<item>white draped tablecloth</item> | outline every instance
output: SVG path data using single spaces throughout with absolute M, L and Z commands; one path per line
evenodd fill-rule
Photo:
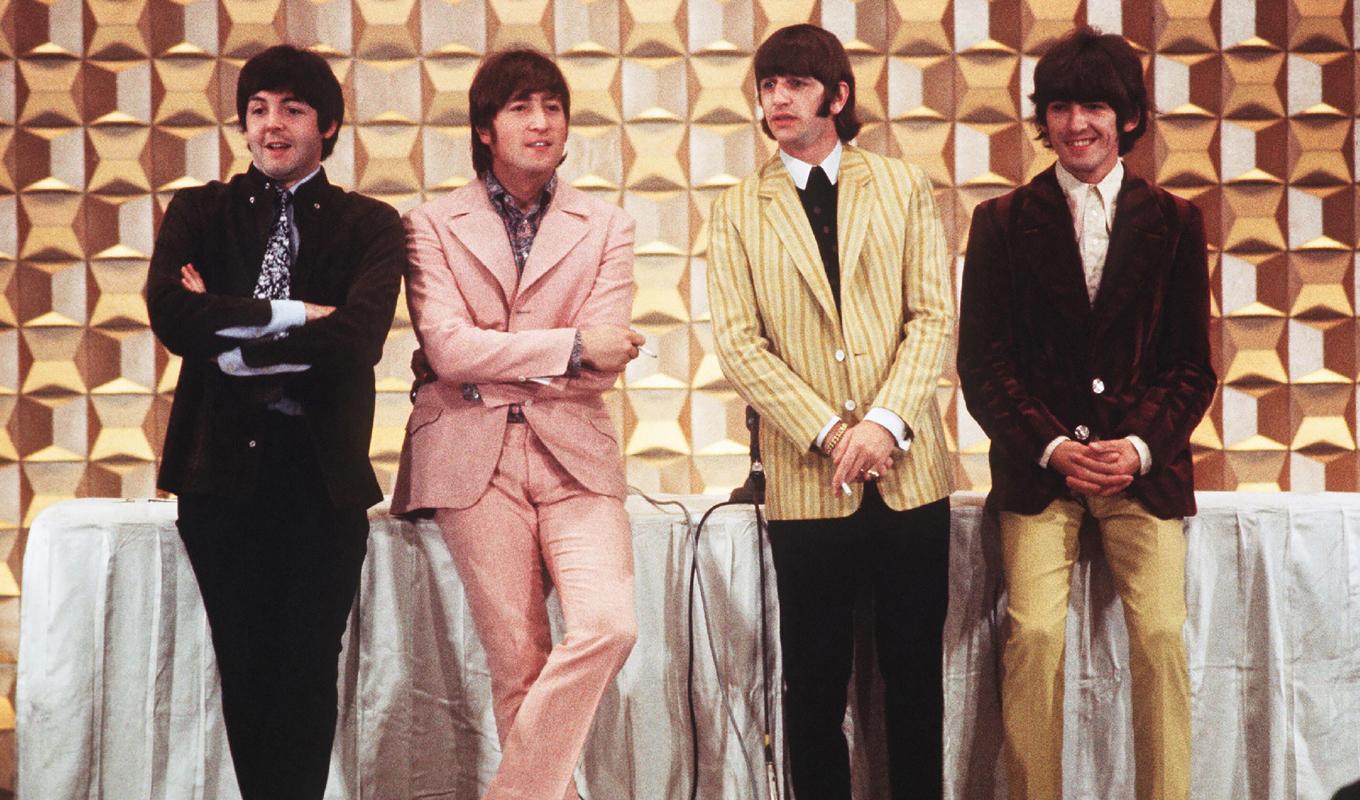
M 19 790 L 21 800 L 234 800 L 238 797 L 223 731 L 212 651 L 196 585 L 174 528 L 174 502 L 86 499 L 55 504 L 34 521 L 25 556 L 17 703 Z M 1188 639 L 1193 706 L 1192 796 L 1204 800 L 1323 798 L 1360 775 L 1360 495 L 1200 494 L 1200 514 L 1188 522 Z M 372 513 L 369 553 L 341 664 L 340 719 L 326 798 L 353 800 L 476 800 L 498 757 L 486 666 L 451 560 L 433 524 L 398 521 L 379 508 Z M 690 518 L 674 506 L 654 508 L 635 496 L 628 504 L 633 523 L 639 636 L 636 649 L 601 704 L 579 775 L 588 800 L 683 800 L 689 796 L 693 758 L 687 695 L 689 624 L 687 604 L 694 525 L 714 498 L 680 498 Z M 749 506 L 715 512 L 699 539 L 693 670 L 700 799 L 753 800 L 767 797 L 761 736 L 764 714 L 760 637 L 760 548 Z M 977 494 L 954 497 L 949 616 L 945 634 L 947 795 L 960 800 L 1004 797 L 997 677 L 1004 605 L 994 520 L 984 519 Z M 1066 797 L 1132 800 L 1133 771 L 1125 629 L 1097 537 L 1087 532 L 1074 578 L 1067 653 Z M 852 712 L 846 723 L 853 740 L 857 799 L 887 800 L 877 716 Z M 777 610 L 772 572 L 766 584 L 769 668 L 777 685 Z M 855 707 L 876 702 L 880 689 L 872 678 L 851 687 Z M 872 664 L 867 644 L 857 662 Z

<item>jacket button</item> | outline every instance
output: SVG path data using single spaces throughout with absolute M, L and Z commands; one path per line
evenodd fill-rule
M 1085 443 L 1090 439 L 1090 429 L 1085 425 L 1077 425 L 1073 431 L 1074 437 L 1079 441 Z
M 844 407 L 846 411 L 854 411 L 856 407 L 855 401 L 851 399 L 844 402 Z
M 252 197 L 249 197 L 248 201 L 250 204 L 254 204 L 256 199 L 254 196 L 250 196 Z
M 845 351 L 839 349 L 835 351 L 834 355 L 836 362 L 843 362 L 846 357 Z
M 257 444 L 256 440 L 251 439 L 248 443 L 248 447 L 254 449 L 257 445 Z
M 1098 395 L 1103 393 L 1105 389 L 1105 385 L 1102 379 L 1098 378 L 1093 379 L 1091 383 L 1092 392 Z

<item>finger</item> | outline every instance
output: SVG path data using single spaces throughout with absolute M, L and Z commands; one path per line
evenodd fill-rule
M 1087 456 L 1078 454 L 1074 455 L 1072 459 L 1074 466 L 1095 473 L 1108 475 L 1120 473 L 1117 462 L 1108 461 L 1104 459 L 1091 458 Z
M 857 459 L 858 455 L 854 450 L 847 449 L 847 453 L 837 465 L 833 477 L 833 486 L 839 487 L 841 483 L 848 483 L 859 479 L 859 468 Z
M 1090 485 L 1103 486 L 1119 482 L 1127 476 L 1093 469 L 1088 469 L 1077 466 L 1069 476 Z
M 1083 494 L 1095 494 L 1099 492 L 1102 487 L 1074 477 L 1070 476 L 1066 479 L 1067 486 L 1074 491 Z

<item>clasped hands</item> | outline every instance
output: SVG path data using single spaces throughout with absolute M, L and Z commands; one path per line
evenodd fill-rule
M 832 495 L 841 493 L 850 482 L 861 482 L 867 480 L 876 480 L 884 475 L 894 465 L 892 456 L 898 446 L 891 432 L 881 425 L 865 420 L 850 426 L 836 443 L 830 455 L 835 467 L 832 479 Z
M 1087 444 L 1071 440 L 1065 441 L 1056 447 L 1050 456 L 1048 465 L 1066 477 L 1066 485 L 1077 494 L 1102 497 L 1113 495 L 1127 488 L 1140 470 L 1141 464 L 1138 454 L 1132 443 L 1126 439 L 1100 440 Z

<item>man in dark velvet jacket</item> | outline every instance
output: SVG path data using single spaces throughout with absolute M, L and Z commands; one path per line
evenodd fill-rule
M 179 530 L 203 596 L 221 677 L 223 714 L 242 798 L 319 799 L 324 794 L 337 711 L 337 659 L 367 546 L 367 508 L 382 497 L 368 457 L 374 409 L 374 364 L 379 360 L 406 264 L 404 230 L 390 205 L 331 186 L 319 164 L 333 149 L 344 111 L 341 89 L 325 60 L 312 53 L 279 45 L 247 61 L 237 85 L 237 112 L 254 162 L 245 174 L 176 193 L 165 212 L 150 266 L 146 298 L 153 330 L 169 350 L 183 358 L 165 442 L 158 486 L 179 495 Z
M 963 278 L 958 367 L 968 409 L 991 439 L 992 508 L 1000 513 L 1010 633 L 1004 652 L 1003 717 L 1011 798 L 1061 798 L 1063 654 L 1069 585 L 1082 520 L 1089 515 L 1097 521 L 1129 627 L 1138 798 L 1186 798 L 1189 778 L 1189 689 L 1182 627 L 1185 619 L 1183 517 L 1195 511 L 1189 438 L 1210 403 L 1217 382 L 1209 358 L 1209 300 L 1204 231 L 1200 212 L 1192 205 L 1125 171 L 1120 159 L 1146 130 L 1150 110 L 1138 57 L 1122 38 L 1082 28 L 1057 43 L 1036 65 L 1033 99 L 1040 138 L 1057 153 L 1058 163 L 1009 195 L 980 204 L 973 217 Z

